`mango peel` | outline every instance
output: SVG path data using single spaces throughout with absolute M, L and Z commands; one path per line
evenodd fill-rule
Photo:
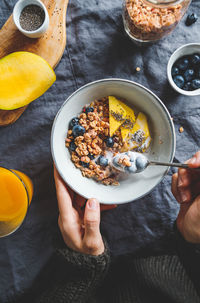
M 56 80 L 56 76 L 53 70 L 46 60 L 39 56 L 35 54 L 29 52 L 25 52 L 15 52 L 8 55 L 0 59 L 0 109 L 5 110 L 13 110 L 24 106 L 28 104 L 36 99 L 46 92 Z

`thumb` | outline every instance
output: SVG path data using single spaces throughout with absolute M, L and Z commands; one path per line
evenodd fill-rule
M 85 209 L 84 218 L 85 233 L 84 234 L 84 245 L 87 250 L 89 254 L 97 255 L 103 252 L 104 250 L 104 246 L 100 232 L 100 227 L 99 229 L 100 221 L 100 205 L 98 201 L 96 199 L 92 198 L 87 201 Z
M 84 216 L 85 234 L 86 237 L 94 237 L 101 232 L 99 231 L 100 219 L 100 205 L 97 199 L 91 198 L 93 199 L 89 199 L 86 204 Z

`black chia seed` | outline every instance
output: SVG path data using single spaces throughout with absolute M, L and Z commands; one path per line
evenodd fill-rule
M 122 125 L 123 128 L 128 129 L 132 129 L 133 128 L 134 122 L 133 123 L 132 119 L 130 119 L 126 118 Z
M 40 6 L 36 5 L 27 5 L 22 11 L 19 19 L 21 27 L 25 30 L 28 31 L 34 31 L 38 29 L 43 23 L 45 19 L 45 13 L 43 9 Z
M 114 118 L 115 120 L 120 121 L 124 121 L 123 115 L 115 112 L 111 110 L 111 114 Z
M 145 135 L 143 131 L 141 130 L 139 130 L 135 132 L 132 136 L 132 140 L 136 142 L 137 143 L 142 143 L 142 142 L 144 139 L 144 135 Z

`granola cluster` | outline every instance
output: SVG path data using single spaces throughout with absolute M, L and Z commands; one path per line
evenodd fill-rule
M 116 169 L 110 166 L 106 157 L 106 154 L 110 152 L 114 156 L 122 149 L 123 144 L 120 131 L 116 132 L 113 138 L 109 137 L 109 106 L 108 97 L 96 100 L 86 107 L 84 107 L 82 113 L 78 117 L 73 119 L 69 128 L 66 139 L 66 147 L 68 147 L 71 153 L 71 158 L 77 168 L 81 170 L 83 176 L 94 179 L 106 185 L 117 185 L 120 183 L 117 181 L 119 173 Z
M 182 5 L 180 4 L 175 5 L 172 7 L 165 8 L 153 7 L 147 5 L 141 0 L 127 0 L 125 7 L 125 16 L 124 14 L 126 25 L 131 35 L 137 39 L 146 41 L 151 40 L 157 40 L 161 38 L 172 31 L 182 17 Z

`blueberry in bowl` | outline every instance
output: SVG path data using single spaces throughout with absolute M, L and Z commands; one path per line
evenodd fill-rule
M 193 54 L 191 57 L 191 61 L 192 65 L 197 66 L 195 65 L 200 65 L 200 54 Z
M 177 60 L 172 67 L 171 73 L 172 75 L 173 80 L 177 87 L 181 89 L 189 91 L 190 90 L 194 90 L 200 88 L 199 84 L 200 82 L 200 78 L 199 80 L 196 76 L 195 67 L 199 65 L 200 63 L 200 53 L 198 54 L 194 54 L 185 56 Z
M 172 77 L 177 76 L 175 75 L 179 75 L 179 71 L 178 67 L 174 66 L 172 68 L 171 74 L 172 72 Z
M 72 118 L 69 124 L 69 129 L 72 129 L 74 126 L 79 124 L 79 120 L 76 116 L 75 118 Z
M 108 165 L 108 159 L 105 157 L 101 155 L 98 160 L 99 160 L 99 164 L 102 166 L 104 166 L 104 167 Z
M 181 71 L 183 71 L 187 70 L 188 66 L 189 68 L 189 58 L 187 57 L 183 57 L 181 58 L 177 61 L 175 66 L 173 66 L 177 68 Z
M 74 137 L 81 136 L 85 133 L 85 128 L 83 126 L 79 125 L 75 125 L 72 130 L 73 135 Z
M 200 87 L 200 79 L 196 79 L 192 80 L 192 81 L 191 85 L 194 90 L 199 89 Z
M 185 81 L 182 75 L 177 75 L 172 79 L 174 79 L 174 83 L 180 88 L 183 88 L 185 83 Z
M 193 90 L 192 85 L 192 83 L 188 81 L 189 82 L 186 82 L 183 88 L 183 90 L 188 91 L 192 91 Z
M 186 82 L 190 81 L 194 78 L 195 74 L 194 70 L 192 69 L 188 69 L 184 72 L 183 77 Z
M 191 96 L 200 95 L 200 43 L 191 43 L 182 46 L 175 51 L 171 56 L 168 62 L 167 69 L 167 74 L 169 82 L 173 89 L 174 89 L 179 93 L 185 95 Z

